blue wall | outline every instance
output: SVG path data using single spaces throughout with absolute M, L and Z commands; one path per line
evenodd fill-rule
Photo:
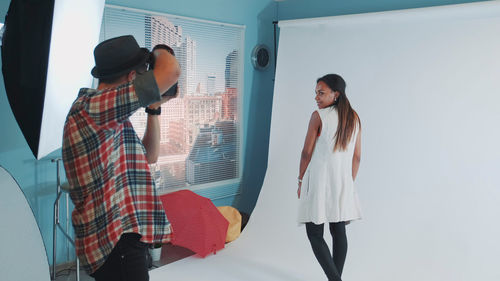
M 266 172 L 273 89 L 274 65 L 263 71 L 255 71 L 251 65 L 250 58 L 252 48 L 257 44 L 265 43 L 272 51 L 273 47 L 273 20 L 283 20 L 391 10 L 470 2 L 474 1 L 430 0 L 353 0 L 349 1 L 327 0 L 288 0 L 284 2 L 275 2 L 271 0 L 182 0 L 175 3 L 158 0 L 137 1 L 133 0 L 118 0 L 106 2 L 111 4 L 230 23 L 246 25 L 245 39 L 243 112 L 244 124 L 243 141 L 244 153 L 243 158 L 244 170 L 240 187 L 241 195 L 214 201 L 218 205 L 232 205 L 247 213 L 251 213 L 255 205 Z M 43 236 L 50 262 L 52 249 L 52 212 L 56 177 L 55 166 L 49 159 L 61 154 L 59 150 L 41 160 L 35 160 L 17 125 L 10 109 L 3 85 L 3 77 L 0 77 L 0 127 L 3 134 L 0 140 L 0 164 L 10 172 L 21 186 L 33 210 Z M 0 22 L 4 20 L 4 15 L 8 10 L 9 1 L 0 0 Z M 205 191 L 204 196 L 217 197 L 222 190 L 229 190 L 230 186 Z M 66 261 L 64 243 L 58 243 L 58 263 Z

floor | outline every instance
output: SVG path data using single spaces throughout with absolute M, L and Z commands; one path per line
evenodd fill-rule
M 162 266 L 182 259 L 193 255 L 195 253 L 188 249 L 178 246 L 174 246 L 170 244 L 167 244 L 162 247 L 162 252 L 160 260 L 157 262 L 153 262 L 153 266 L 152 269 L 157 268 Z M 63 269 L 57 272 L 55 281 L 76 281 L 76 271 L 74 267 L 70 269 Z M 93 281 L 94 279 L 86 274 L 85 270 L 80 270 L 80 281 Z
M 152 270 L 160 267 L 183 259 L 187 257 L 193 256 L 195 253 L 188 249 L 170 244 L 165 244 L 162 248 L 162 252 L 160 260 L 157 262 L 153 262 L 153 267 L 149 270 Z M 59 270 L 56 277 L 55 281 L 76 281 L 76 271 L 74 267 L 70 270 Z M 92 277 L 88 276 L 84 270 L 80 270 L 80 281 L 95 281 Z M 247 224 L 249 219 L 249 215 L 245 213 L 241 213 L 242 217 L 242 232 Z

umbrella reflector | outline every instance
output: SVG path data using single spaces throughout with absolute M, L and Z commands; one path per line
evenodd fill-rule
M 163 205 L 168 218 L 172 225 L 173 233 L 172 244 L 184 247 L 189 249 L 203 257 L 211 253 L 216 253 L 217 250 L 224 248 L 229 223 L 213 204 L 211 200 L 188 190 L 182 190 L 160 196 Z

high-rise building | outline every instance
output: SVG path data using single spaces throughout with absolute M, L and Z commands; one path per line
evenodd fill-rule
M 236 88 L 227 88 L 225 92 L 221 95 L 222 97 L 222 119 L 225 120 L 232 120 L 237 121 L 238 119 L 237 111 L 238 109 L 237 98 L 237 94 L 238 92 Z
M 239 55 L 237 50 L 233 50 L 233 51 L 229 53 L 226 57 L 225 79 L 225 88 L 238 88 L 238 65 Z
M 234 50 L 226 56 L 225 81 L 225 90 L 222 96 L 222 120 L 238 120 L 237 112 L 238 108 L 237 104 L 238 82 L 238 62 L 239 58 L 237 50 Z
M 166 103 L 162 104 L 162 113 L 160 117 L 161 119 L 161 136 L 160 143 L 163 144 L 168 142 L 172 139 L 180 139 L 180 136 L 176 136 L 174 135 L 180 131 L 176 130 L 172 130 L 171 125 L 170 127 L 172 121 L 185 120 L 184 99 L 176 98 L 171 100 Z
M 234 121 L 219 121 L 211 125 L 200 128 L 199 132 L 186 160 L 186 169 L 185 171 L 186 181 L 191 184 L 200 184 L 210 182 L 225 180 L 238 177 L 238 141 L 237 126 Z
M 186 95 L 190 95 L 194 93 L 197 85 L 196 80 L 196 69 L 197 65 L 196 52 L 197 44 L 190 36 L 185 36 L 180 46 L 173 48 L 180 66 L 181 70 L 181 74 L 178 81 L 179 87 L 179 93 L 180 97 L 184 97 Z
M 145 16 L 145 42 L 146 48 L 151 50 L 155 45 L 160 44 L 165 44 L 173 48 L 181 45 L 182 39 L 182 27 L 176 26 L 172 23 L 166 18 L 161 16 Z
M 207 77 L 207 91 L 208 95 L 212 96 L 215 94 L 216 90 L 216 75 L 214 74 L 208 74 Z
M 166 18 L 161 16 L 145 16 L 145 42 L 146 48 L 151 49 L 158 44 L 166 44 L 172 48 L 179 63 L 182 71 L 178 82 L 179 84 L 179 96 L 182 97 L 188 94 L 194 93 L 196 85 L 195 79 L 196 75 L 196 42 L 191 37 L 187 36 L 183 37 L 183 31 L 181 26 L 176 26 Z
M 192 145 L 197 135 L 199 128 L 203 127 L 210 124 L 213 124 L 220 119 L 222 107 L 222 96 L 189 96 L 184 99 L 185 103 L 186 121 L 186 127 L 188 131 L 187 140 L 188 146 Z
M 182 27 L 175 25 L 166 18 L 161 16 L 145 16 L 145 43 L 147 48 L 151 49 L 158 44 L 165 44 L 173 48 L 182 70 L 182 75 L 179 81 L 179 97 L 183 96 L 187 92 L 185 86 L 192 82 L 190 77 L 194 77 L 194 70 L 196 67 L 196 42 L 189 37 L 183 38 Z M 161 143 L 162 148 L 160 156 L 183 154 L 187 152 L 187 137 L 185 131 L 185 107 L 183 98 L 176 98 L 162 105 L 160 145 Z M 143 110 L 138 110 L 131 119 L 135 129 L 140 137 L 144 134 L 146 126 L 147 116 Z
M 163 147 L 165 148 L 165 154 L 170 155 L 175 155 L 184 154 L 188 152 L 188 148 L 187 146 L 185 122 L 184 120 L 173 120 L 171 121 L 165 121 L 168 125 L 168 129 L 167 133 L 168 141 Z

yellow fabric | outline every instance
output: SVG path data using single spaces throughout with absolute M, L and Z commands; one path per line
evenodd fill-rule
M 226 238 L 226 242 L 229 242 L 233 241 L 238 238 L 241 232 L 241 225 L 242 219 L 241 215 L 238 210 L 230 206 L 220 206 L 222 207 L 217 207 L 218 209 L 225 218 L 229 221 L 229 225 Z

